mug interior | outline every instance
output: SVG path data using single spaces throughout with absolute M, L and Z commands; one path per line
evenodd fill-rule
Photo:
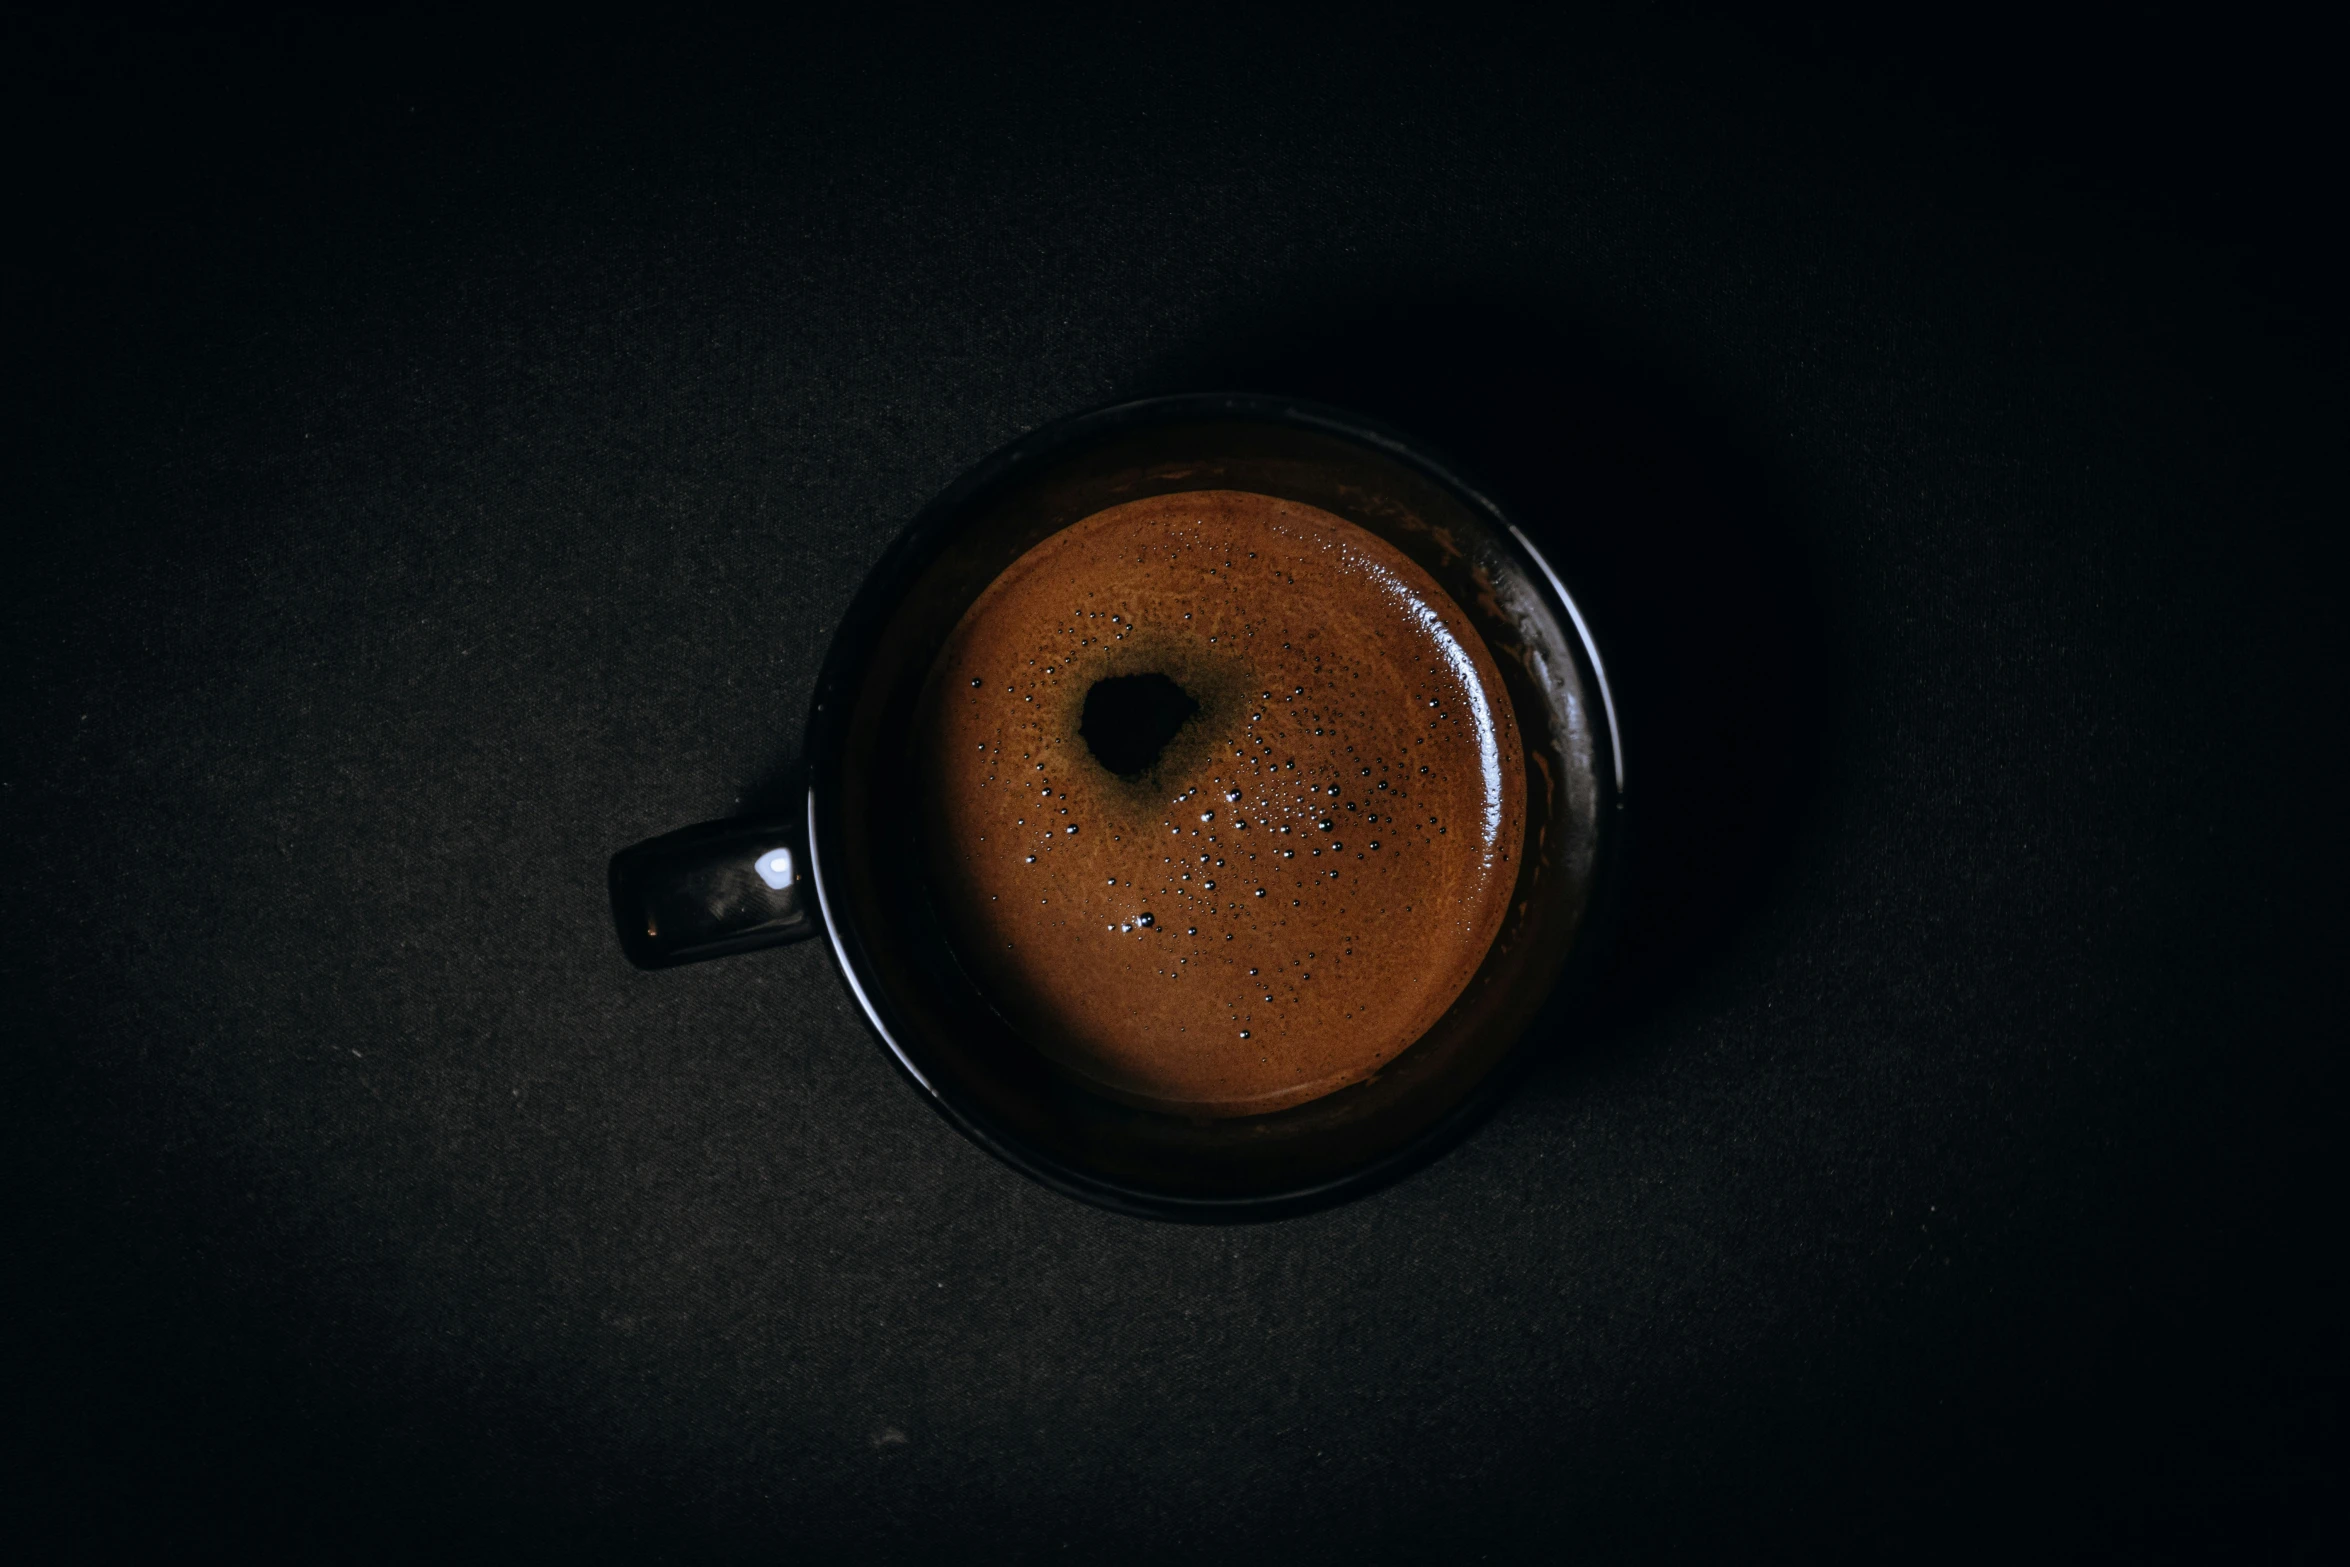
M 1295 404 L 1217 397 L 1109 409 L 1014 448 L 933 504 L 868 582 L 829 659 L 810 729 L 810 826 L 821 906 L 845 977 L 902 1066 L 959 1127 L 1007 1160 L 1074 1195 L 1130 1210 L 1201 1215 L 1325 1198 L 1431 1153 L 1498 1092 L 1506 1065 L 1550 1032 L 1567 999 L 1569 972 L 1590 946 L 1613 836 L 1615 743 L 1597 659 L 1549 569 L 1492 506 L 1382 434 Z M 1500 669 L 1525 749 L 1526 844 L 1504 925 L 1458 999 L 1419 1039 L 1369 1079 L 1285 1110 L 1249 1117 L 1190 1117 L 1115 1102 L 1053 1064 L 1003 1018 L 965 971 L 929 897 L 922 866 L 915 716 L 931 668 L 964 612 L 1003 570 L 1046 536 L 1107 507 L 1152 496 L 1201 489 L 1240 489 L 1313 505 L 1378 534 L 1426 569 L 1468 614 Z

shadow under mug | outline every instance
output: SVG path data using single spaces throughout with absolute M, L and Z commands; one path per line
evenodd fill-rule
M 708 823 L 659 837 L 616 854 L 608 878 L 620 945 L 640 968 L 666 967 L 821 936 L 863 1016 L 924 1099 L 981 1147 L 1057 1191 L 1130 1214 L 1205 1221 L 1274 1218 L 1356 1196 L 1430 1159 L 1465 1133 L 1563 1026 L 1603 936 L 1621 835 L 1622 778 L 1614 708 L 1597 648 L 1571 595 L 1535 545 L 1500 509 L 1401 438 L 1357 417 L 1295 400 L 1245 395 L 1192 395 L 1133 402 L 1077 416 L 1027 436 L 980 464 L 927 507 L 887 552 L 852 602 L 821 671 L 804 743 L 805 815 Z M 1421 1038 L 1367 1080 L 1271 1115 L 1195 1118 L 1137 1108 L 1097 1094 L 1021 1038 L 967 974 L 923 884 L 913 716 L 934 661 L 967 608 L 1007 566 L 1049 535 L 1102 509 L 1139 498 L 1200 489 L 1238 489 L 1315 505 L 1377 534 L 1425 568 L 1468 615 L 1496 659 L 1525 745 L 1526 849 L 1502 928 L 1460 996 Z

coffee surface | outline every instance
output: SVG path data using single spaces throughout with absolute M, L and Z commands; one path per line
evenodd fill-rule
M 1046 538 L 1007 568 L 965 613 L 932 671 L 915 740 L 927 798 L 922 847 L 940 913 L 967 968 L 1009 1020 L 1062 1067 L 1128 1101 L 1187 1114 L 1242 1115 L 1279 1110 L 1365 1079 L 1420 1037 L 1462 991 L 1501 926 L 1517 873 L 1525 813 L 1524 763 L 1516 722 L 1492 657 L 1466 616 L 1425 571 L 1377 535 L 1309 505 L 1238 491 L 1194 491 L 1119 504 Z

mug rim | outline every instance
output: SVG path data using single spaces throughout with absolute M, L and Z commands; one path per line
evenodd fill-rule
M 1617 710 L 1599 642 L 1577 601 L 1547 556 L 1500 506 L 1411 439 L 1363 416 L 1303 399 L 1236 392 L 1176 394 L 1126 401 L 1076 413 L 1026 433 L 972 466 L 922 508 L 868 572 L 831 639 L 810 706 L 804 748 L 806 857 L 829 961 L 890 1060 L 926 1103 L 960 1133 L 1003 1163 L 1065 1196 L 1132 1216 L 1206 1223 L 1268 1220 L 1325 1208 L 1398 1180 L 1454 1147 L 1495 1108 L 1531 1065 L 1542 1026 L 1583 984 L 1612 931 L 1623 832 L 1624 770 Z M 937 1082 L 896 1033 L 868 987 L 879 982 L 862 968 L 861 939 L 846 919 L 825 867 L 824 836 L 834 764 L 843 750 L 853 694 L 870 655 L 874 635 L 982 499 L 1056 454 L 1143 426 L 1209 420 L 1253 422 L 1308 430 L 1359 444 L 1422 476 L 1465 504 L 1505 547 L 1521 553 L 1571 630 L 1600 699 L 1593 714 L 1600 807 L 1594 825 L 1596 850 L 1586 925 L 1530 1024 L 1458 1103 L 1399 1146 L 1334 1176 L 1279 1191 L 1233 1195 L 1180 1194 L 1137 1187 L 1049 1156 L 965 1105 L 951 1083 Z

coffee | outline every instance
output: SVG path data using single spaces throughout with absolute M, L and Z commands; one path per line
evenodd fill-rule
M 939 914 L 964 966 L 1007 1019 L 1059 1066 L 1120 1100 L 1197 1116 L 1259 1115 L 1367 1079 L 1421 1036 L 1463 991 L 1504 921 L 1524 838 L 1526 783 L 1518 726 L 1492 656 L 1463 612 L 1414 561 L 1370 531 L 1310 505 L 1239 491 L 1193 491 L 1112 506 L 1048 537 L 1009 566 L 966 611 L 931 671 L 915 736 L 925 795 L 921 848 Z

